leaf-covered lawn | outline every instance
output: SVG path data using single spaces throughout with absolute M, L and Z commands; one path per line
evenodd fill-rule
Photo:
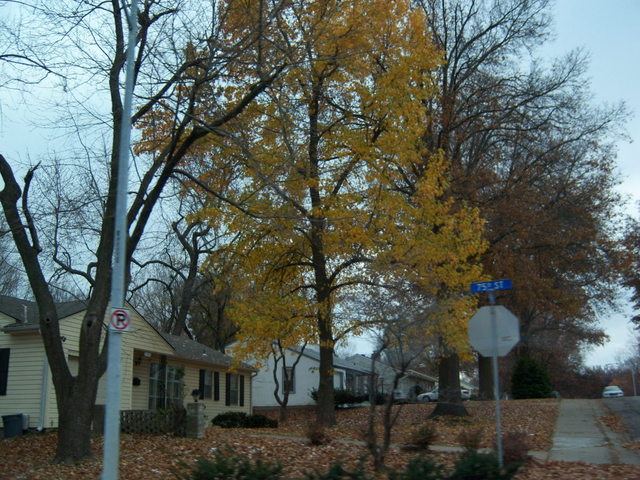
M 338 425 L 328 431 L 333 442 L 322 446 L 310 446 L 305 436 L 306 427 L 313 417 L 312 411 L 292 410 L 288 423 L 277 429 L 208 429 L 205 439 L 190 439 L 167 436 L 137 435 L 122 435 L 120 476 L 122 480 L 174 479 L 173 471 L 193 462 L 198 457 L 212 457 L 218 449 L 229 446 L 238 454 L 252 458 L 279 459 L 285 469 L 283 478 L 304 478 L 304 471 L 317 470 L 324 471 L 337 460 L 352 466 L 366 453 L 363 446 L 356 442 L 342 442 L 338 440 L 360 440 L 367 418 L 368 410 L 364 408 L 337 411 Z M 94 438 L 93 443 L 96 460 L 77 466 L 52 465 L 49 461 L 53 454 L 56 438 L 55 431 L 0 440 L 0 479 L 50 480 L 65 479 L 98 479 L 102 468 L 102 438 Z M 457 421 L 426 420 L 434 405 L 407 405 L 402 407 L 393 441 L 401 444 L 410 438 L 411 432 L 426 422 L 435 422 L 438 434 L 437 445 L 459 445 L 458 435 L 467 429 L 483 428 L 483 445 L 491 446 L 496 431 L 493 402 L 466 402 L 470 417 Z M 525 431 L 531 450 L 548 450 L 550 446 L 559 402 L 552 400 L 535 401 L 510 401 L 502 403 L 504 431 Z M 597 466 L 572 463 L 534 461 L 523 468 L 516 478 L 523 480 L 554 479 L 625 479 L 640 478 L 640 468 L 620 465 Z M 404 451 L 395 446 L 389 454 L 387 466 L 399 470 L 417 453 Z M 457 456 L 452 453 L 428 453 L 435 462 L 450 466 Z

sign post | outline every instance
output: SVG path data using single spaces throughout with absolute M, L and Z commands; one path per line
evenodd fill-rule
M 490 356 L 492 360 L 494 395 L 496 406 L 497 443 L 497 453 L 500 467 L 503 467 L 503 454 L 499 380 L 498 369 L 498 357 L 506 355 L 519 342 L 519 327 L 518 320 L 507 308 L 495 304 L 495 298 L 494 291 L 511 289 L 511 280 L 496 280 L 498 281 L 480 282 L 471 284 L 471 293 L 487 292 L 491 306 L 481 308 L 471 319 L 469 323 L 469 340 L 472 346 L 483 356 Z
M 105 430 L 104 435 L 102 480 L 117 480 L 119 476 L 120 437 L 121 371 L 120 359 L 122 339 L 122 333 L 128 331 L 131 322 L 128 311 L 124 309 L 125 289 L 125 279 L 128 229 L 127 224 L 127 195 L 129 155 L 131 131 L 131 116 L 133 93 L 135 56 L 138 14 L 137 9 L 137 0 L 132 0 L 130 7 L 126 10 L 129 30 L 127 50 L 125 87 L 117 171 L 116 204 L 114 221 L 111 287 L 111 306 L 112 310 L 108 335 L 107 370 L 106 374 L 107 386 L 105 412 Z

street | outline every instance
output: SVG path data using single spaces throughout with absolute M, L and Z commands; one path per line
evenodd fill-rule
M 640 441 L 640 396 L 626 396 L 624 397 L 603 399 L 604 404 L 624 422 L 629 431 L 629 438 L 633 441 Z

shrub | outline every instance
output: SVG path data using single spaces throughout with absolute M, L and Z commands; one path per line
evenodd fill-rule
M 246 417 L 244 421 L 244 428 L 278 428 L 278 420 L 270 418 L 264 415 L 259 414 L 255 414 Z
M 529 450 L 529 446 L 526 441 L 526 432 L 506 432 L 503 438 L 503 459 L 505 464 L 524 464 L 529 458 L 528 452 Z
M 367 396 L 359 394 L 349 390 L 335 389 L 334 392 L 334 404 L 336 408 L 344 405 L 361 403 L 367 400 Z M 310 395 L 313 400 L 317 402 L 318 394 L 316 389 L 312 390 Z
M 399 473 L 394 471 L 389 473 L 389 480 L 439 480 L 444 478 L 442 470 L 442 467 L 433 463 L 428 459 L 419 457 L 410 461 L 404 471 Z
M 473 429 L 468 429 L 461 432 L 458 437 L 459 442 L 465 450 L 466 453 L 473 453 L 477 452 L 480 448 L 482 440 L 483 433 L 483 429 L 480 427 Z
M 437 437 L 437 431 L 433 424 L 425 424 L 416 431 L 413 434 L 409 442 L 403 447 L 407 450 L 426 451 L 433 444 Z
M 212 424 L 224 428 L 277 428 L 278 424 L 277 420 L 269 418 L 263 415 L 248 415 L 244 412 L 226 412 L 216 416 L 212 420 Z
M 238 428 L 242 427 L 247 415 L 245 412 L 225 412 L 218 415 L 212 419 L 212 424 L 224 428 Z
M 467 451 L 455 462 L 453 474 L 448 478 L 451 480 L 508 480 L 514 477 L 520 465 L 516 464 L 507 465 L 501 469 L 499 465 L 498 459 L 495 454 L 485 454 L 474 451 Z
M 315 446 L 327 444 L 331 442 L 331 438 L 326 432 L 325 428 L 321 425 L 317 423 L 310 423 L 307 428 L 307 437 L 311 445 L 315 445 Z
M 368 398 L 364 395 L 360 394 L 347 390 L 336 390 L 334 393 L 335 397 L 334 402 L 337 406 L 349 404 L 356 404 L 364 402 Z
M 552 396 L 552 388 L 549 374 L 544 366 L 530 357 L 522 357 L 517 362 L 512 376 L 511 387 L 513 397 L 517 399 L 536 398 L 548 398 Z
M 305 476 L 307 480 L 375 480 L 365 472 L 365 471 L 361 461 L 355 471 L 349 471 L 344 468 L 341 463 L 334 463 L 325 474 L 320 474 L 316 472 L 312 473 L 306 472 Z
M 227 447 L 216 451 L 214 459 L 199 458 L 194 466 L 190 467 L 190 470 L 186 472 L 173 472 L 176 477 L 183 480 L 275 480 L 281 478 L 282 467 L 276 462 L 263 461 L 259 459 L 253 462 L 247 459 L 235 455 L 232 449 Z

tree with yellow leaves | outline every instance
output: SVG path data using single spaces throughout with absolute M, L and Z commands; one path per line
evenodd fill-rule
M 462 320 L 469 309 L 467 300 L 459 294 L 479 272 L 467 260 L 481 249 L 481 223 L 475 211 L 455 206 L 445 199 L 447 160 L 436 152 L 425 151 L 421 139 L 426 120 L 423 105 L 434 96 L 432 74 L 439 60 L 438 52 L 430 46 L 422 12 L 412 9 L 409 1 L 316 0 L 291 2 L 291 11 L 279 25 L 283 37 L 288 39 L 289 70 L 206 148 L 212 167 L 197 180 L 217 192 L 200 216 L 226 222 L 238 240 L 221 252 L 231 269 L 241 301 L 235 300 L 240 339 L 271 341 L 285 333 L 292 341 L 312 340 L 320 345 L 320 357 L 317 418 L 320 424 L 334 424 L 333 387 L 333 354 L 336 341 L 363 326 L 338 307 L 351 297 L 363 295 L 363 286 L 378 287 L 391 284 L 399 275 L 416 282 L 425 293 L 451 292 L 444 317 Z M 407 166 L 416 166 L 424 172 L 410 197 L 396 188 Z M 464 327 L 454 328 L 450 321 L 446 328 L 448 336 L 463 338 Z M 221 173 L 228 180 L 220 184 Z M 233 96 L 232 86 L 226 94 Z

